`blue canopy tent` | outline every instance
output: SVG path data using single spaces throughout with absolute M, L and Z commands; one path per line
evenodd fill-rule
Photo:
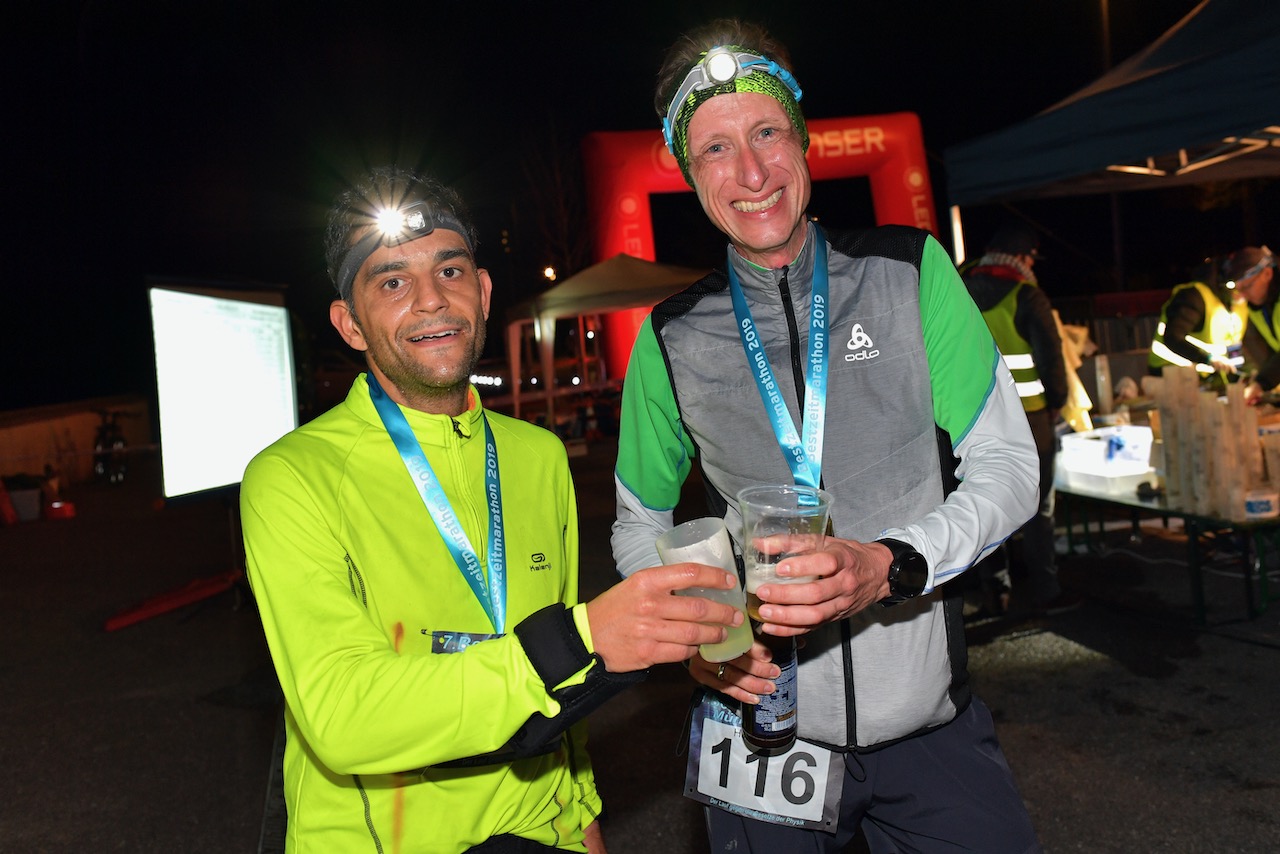
M 1155 42 L 1076 93 L 1023 122 L 947 149 L 944 156 L 958 263 L 964 257 L 959 207 L 1013 200 L 1162 188 L 1176 185 L 1280 175 L 1280 3 L 1275 0 L 1205 0 Z

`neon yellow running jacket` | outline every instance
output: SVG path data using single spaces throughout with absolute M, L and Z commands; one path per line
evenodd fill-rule
M 430 767 L 500 749 L 535 712 L 552 718 L 561 710 L 512 629 L 529 615 L 553 603 L 577 604 L 578 571 L 576 499 L 563 444 L 553 434 L 522 421 L 487 412 L 498 452 L 505 525 L 508 589 L 506 635 L 469 644 L 457 634 L 492 635 L 493 627 L 447 550 L 369 397 L 362 374 L 343 403 L 276 442 L 250 462 L 242 483 L 241 504 L 248 574 L 286 702 L 285 788 L 289 852 L 460 852 L 497 834 L 515 834 L 570 851 L 584 851 L 582 832 L 601 812 L 581 723 L 549 754 L 471 768 Z M 485 491 L 485 435 L 481 406 L 477 402 L 455 419 L 402 408 L 474 550 L 485 562 L 489 520 Z M 588 653 L 593 651 L 583 605 L 570 612 Z M 432 653 L 433 641 L 463 649 L 451 654 Z M 581 682 L 599 659 L 561 684 Z

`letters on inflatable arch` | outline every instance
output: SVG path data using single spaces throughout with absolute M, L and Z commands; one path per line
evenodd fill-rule
M 810 120 L 808 124 L 811 142 L 807 158 L 813 181 L 868 177 L 877 224 L 911 225 L 938 233 L 919 119 L 914 113 L 904 113 Z M 690 192 L 675 160 L 663 143 L 662 134 L 652 131 L 588 133 L 583 144 L 588 198 L 597 262 L 621 253 L 656 261 L 650 198 L 651 193 Z M 605 362 L 608 377 L 623 377 L 637 331 L 650 309 L 637 308 L 608 313 L 604 318 Z

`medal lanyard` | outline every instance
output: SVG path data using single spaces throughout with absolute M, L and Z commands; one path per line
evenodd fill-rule
M 826 309 L 828 304 L 828 262 L 825 235 L 816 225 L 813 234 L 817 244 L 812 286 L 812 303 L 810 308 L 808 359 L 805 366 L 805 395 L 802 417 L 803 436 L 798 435 L 776 380 L 733 265 L 733 248 L 729 249 L 727 269 L 734 310 L 743 347 L 764 405 L 771 418 L 775 434 L 797 484 L 818 488 L 820 483 L 827 383 Z
M 487 417 L 482 416 L 485 429 L 485 490 L 489 507 L 490 527 L 488 541 L 488 583 L 485 578 L 485 570 L 470 543 L 442 487 L 404 415 L 369 372 L 366 376 L 372 401 L 455 563 L 488 616 L 497 634 L 504 632 L 506 602 L 505 547 L 502 518 L 502 504 L 496 446 Z

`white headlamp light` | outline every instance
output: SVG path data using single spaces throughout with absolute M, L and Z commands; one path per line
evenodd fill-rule
M 723 48 L 708 54 L 704 64 L 705 75 L 709 80 L 718 83 L 728 82 L 736 77 L 739 72 L 740 67 L 738 58 Z
M 425 201 L 417 201 L 398 208 L 381 210 L 373 215 L 374 227 L 350 248 L 341 262 L 337 278 L 339 293 L 345 298 L 349 297 L 356 274 L 363 263 L 381 245 L 391 246 L 412 241 L 431 233 L 438 227 L 454 231 L 461 235 L 471 253 L 475 253 L 468 232 L 454 216 L 447 212 L 437 210 Z

